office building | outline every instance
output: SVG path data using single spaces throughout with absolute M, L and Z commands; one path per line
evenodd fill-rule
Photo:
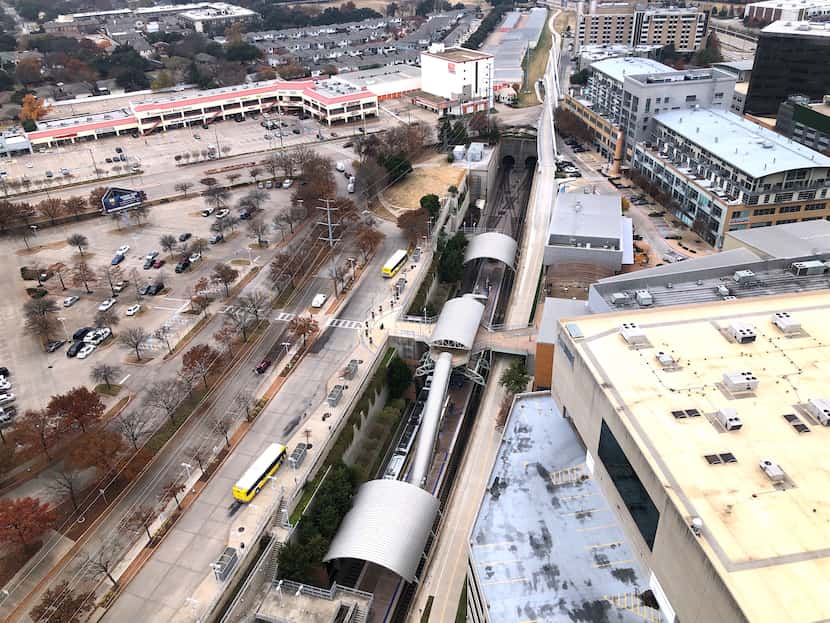
M 717 109 L 700 109 L 663 112 L 655 117 L 655 130 L 649 143 L 635 145 L 632 166 L 671 197 L 667 209 L 710 244 L 720 247 L 727 232 L 737 230 L 808 220 L 824 219 L 830 216 L 830 158 L 790 140 L 733 113 Z
M 657 53 L 662 46 L 654 45 L 633 46 L 625 44 L 605 44 L 603 45 L 585 45 L 580 47 L 577 68 L 578 70 L 587 69 L 593 64 L 600 61 L 613 58 L 632 57 L 655 58 Z
M 830 96 L 826 95 L 820 102 L 811 103 L 808 98 L 796 95 L 790 97 L 779 106 L 775 127 L 776 131 L 814 150 L 830 155 Z
M 801 95 L 817 102 L 830 92 L 830 23 L 777 21 L 765 28 L 760 32 L 745 108 L 746 113 L 759 116 L 772 116 L 776 114 L 780 105 L 791 95 Z
M 552 393 L 558 411 L 571 422 L 585 448 L 586 474 L 608 500 L 601 505 L 603 516 L 622 524 L 624 545 L 648 583 L 664 621 L 705 621 L 709 623 L 816 621 L 830 618 L 830 605 L 823 584 L 810 579 L 823 577 L 830 562 L 830 527 L 822 514 L 830 479 L 830 472 L 822 467 L 830 434 L 827 405 L 827 386 L 830 298 L 823 275 L 824 290 L 707 303 L 624 311 L 560 321 L 559 338 L 553 364 Z M 739 281 L 751 281 L 752 275 L 735 275 Z
M 580 98 L 566 97 L 565 107 L 582 117 L 594 131 L 601 154 L 611 162 L 613 170 L 617 170 L 622 162 L 630 162 L 635 145 L 647 139 L 652 134 L 654 116 L 665 111 L 704 107 L 711 108 L 723 108 L 730 105 L 736 78 L 731 74 L 717 68 L 677 70 L 651 59 L 627 57 L 603 60 L 593 64 L 587 87 Z
M 672 6 L 662 7 L 650 4 L 635 4 L 628 2 L 592 2 L 587 12 L 578 14 L 577 45 L 619 44 L 636 45 L 653 45 L 664 46 L 672 44 L 678 52 L 692 52 L 698 48 L 706 34 L 708 19 L 708 13 L 695 7 L 678 7 Z
M 744 12 L 744 18 L 754 22 L 764 23 L 768 24 L 779 20 L 790 21 L 820 20 L 830 18 L 830 0 L 791 0 L 787 1 L 777 0 L 764 0 L 745 5 Z
M 415 103 L 442 115 L 457 115 L 493 108 L 493 55 L 463 48 L 446 48 L 441 44 L 435 44 L 427 51 L 421 53 L 421 92 L 414 97 Z
M 789 259 L 807 255 L 830 254 L 830 221 L 824 220 L 815 221 L 803 221 L 769 227 L 732 231 L 727 234 L 724 241 L 723 249 L 727 250 L 740 248 L 749 250 L 762 259 Z

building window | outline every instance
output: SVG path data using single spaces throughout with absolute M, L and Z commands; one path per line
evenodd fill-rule
M 823 203 L 816 203 L 812 204 L 808 204 L 804 207 L 805 211 L 813 211 L 825 209 L 825 204 Z
M 659 520 L 659 513 L 655 505 L 616 439 L 603 419 L 599 442 L 598 455 L 638 529 L 649 548 L 653 548 L 657 528 Z
M 757 209 L 753 210 L 753 216 L 756 216 L 771 215 L 775 213 L 775 208 L 765 208 L 761 209 Z
M 783 220 L 778 220 L 776 223 L 777 225 L 794 223 L 798 221 L 798 219 L 781 219 Z
M 560 334 L 557 340 L 557 345 L 567 359 L 571 367 L 573 367 L 574 361 L 574 356 L 572 352 Z
M 779 211 L 780 214 L 793 213 L 795 213 L 801 211 L 801 206 L 786 206 L 780 208 Z
M 693 94 L 694 95 L 690 95 L 686 96 L 685 100 L 687 103 L 694 102 L 697 100 L 697 96 Z
M 731 216 L 732 219 L 737 219 L 744 218 L 747 216 L 747 212 L 738 210 L 739 211 L 734 211 Z

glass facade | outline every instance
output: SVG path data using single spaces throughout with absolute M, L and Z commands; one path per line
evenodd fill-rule
M 642 536 L 649 548 L 653 548 L 657 528 L 659 520 L 659 512 L 606 422 L 602 421 L 598 451 L 598 455 Z
M 820 100 L 828 93 L 827 89 L 830 82 L 830 36 L 811 35 L 807 32 L 796 34 L 761 33 L 759 39 L 744 111 L 751 114 L 775 116 L 781 103 L 786 101 L 789 96 L 795 94 L 803 95 L 813 101 Z

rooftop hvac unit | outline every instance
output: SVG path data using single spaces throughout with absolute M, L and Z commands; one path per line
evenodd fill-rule
M 725 297 L 730 295 L 731 294 L 729 288 L 725 285 L 722 284 L 716 287 L 717 292 L 721 297 Z
M 818 421 L 824 426 L 830 426 L 830 400 L 824 399 L 810 399 L 808 402 L 808 407 L 809 411 L 814 417 Z
M 743 284 L 750 283 L 755 281 L 755 273 L 750 270 L 739 270 L 734 273 L 733 278 L 736 283 Z
M 629 323 L 623 323 L 620 327 L 620 333 L 625 341 L 632 346 L 646 345 L 648 342 L 645 333 L 636 323 L 631 322 Z
M 626 304 L 630 302 L 630 295 L 626 292 L 616 292 L 611 294 L 611 302 L 616 306 L 621 306 Z
M 809 261 L 794 262 L 791 266 L 792 272 L 797 276 L 821 275 L 827 272 L 828 268 L 825 263 L 818 260 L 807 260 Z
M 776 463 L 770 459 L 762 459 L 759 463 L 759 465 L 762 470 L 772 482 L 784 482 L 786 475 L 782 468 Z
M 735 409 L 731 408 L 723 408 L 718 410 L 715 416 L 717 420 L 726 431 L 736 431 L 742 429 L 742 422 Z
M 638 304 L 642 306 L 650 306 L 654 303 L 652 294 L 647 290 L 643 289 L 636 292 L 636 299 Z
M 663 351 L 659 351 L 656 353 L 656 357 L 661 366 L 665 367 L 669 367 L 675 365 L 675 360 L 673 356 Z
M 801 328 L 800 322 L 792 317 L 788 312 L 778 312 L 773 315 L 772 320 L 773 324 L 784 334 L 791 334 L 800 332 Z
M 750 324 L 738 321 L 732 321 L 729 326 L 729 334 L 736 343 L 743 344 L 748 344 L 754 342 L 757 337 L 757 335 L 754 327 Z
M 723 382 L 727 389 L 732 392 L 755 391 L 759 384 L 759 380 L 751 371 L 743 371 L 739 372 L 730 372 L 722 374 Z

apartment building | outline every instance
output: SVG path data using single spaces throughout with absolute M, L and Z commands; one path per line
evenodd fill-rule
M 443 115 L 453 115 L 470 113 L 480 110 L 487 110 L 493 106 L 493 82 L 494 60 L 493 55 L 463 48 L 447 48 L 442 44 L 433 44 L 428 51 L 421 53 L 421 91 L 414 99 L 415 104 Z
M 607 2 L 598 4 L 593 2 L 587 12 L 578 14 L 577 45 L 617 44 L 638 45 L 655 45 L 664 46 L 672 44 L 678 52 L 692 52 L 698 48 L 706 34 L 709 14 L 695 7 L 658 6 L 649 4 L 635 4 L 628 2 Z
M 817 101 L 830 92 L 830 23 L 777 21 L 764 28 L 759 36 L 754 65 L 748 91 L 745 109 L 749 115 L 772 116 L 776 114 L 781 103 L 786 101 L 789 96 L 796 94 L 806 96 L 812 101 Z
M 635 145 L 632 166 L 671 196 L 671 203 L 666 206 L 681 222 L 690 227 L 710 244 L 721 248 L 725 234 L 730 231 L 830 217 L 830 158 L 734 114 L 720 109 L 693 109 L 664 112 L 654 117 L 655 129 L 650 142 Z
M 821 102 L 811 103 L 808 98 L 796 95 L 790 97 L 780 105 L 776 118 L 775 129 L 780 133 L 814 150 L 830 155 L 830 96 L 825 95 Z
M 570 97 L 566 99 L 565 106 L 583 118 L 594 130 L 601 153 L 618 167 L 623 162 L 630 162 L 636 144 L 646 139 L 653 132 L 653 116 L 665 111 L 689 109 L 698 107 L 725 108 L 731 103 L 736 80 L 734 75 L 717 68 L 677 70 L 649 58 L 627 57 L 604 60 L 593 64 L 590 78 L 581 100 Z

